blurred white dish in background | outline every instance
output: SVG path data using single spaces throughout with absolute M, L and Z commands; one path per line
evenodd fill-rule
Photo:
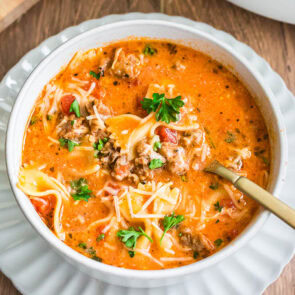
M 182 24 L 199 30 L 215 38 L 236 52 L 263 81 L 264 85 L 269 88 L 278 103 L 286 125 L 286 131 L 288 138 L 288 148 L 291 153 L 288 163 L 288 171 L 281 197 L 285 201 L 295 208 L 294 190 L 293 185 L 295 177 L 295 159 L 294 155 L 295 145 L 295 126 L 294 122 L 295 102 L 294 97 L 286 87 L 283 81 L 270 67 L 266 62 L 247 46 L 239 42 L 227 33 L 219 31 L 204 23 L 199 23 L 180 17 L 173 17 L 161 14 L 147 14 L 133 13 L 124 15 L 113 15 L 98 19 L 87 21 L 77 26 L 68 28 L 57 35 L 46 40 L 26 55 L 9 71 L 0 84 L 0 270 L 11 279 L 16 287 L 24 294 L 37 295 L 66 294 L 77 295 L 106 295 L 129 294 L 144 295 L 148 294 L 159 295 L 166 295 L 179 294 L 188 295 L 195 294 L 197 289 L 198 295 L 214 295 L 218 289 L 218 295 L 255 294 L 261 294 L 268 284 L 276 279 L 283 268 L 294 254 L 295 236 L 295 231 L 280 221 L 274 216 L 270 216 L 256 235 L 235 253 L 224 258 L 221 263 L 211 266 L 179 284 L 168 287 L 161 287 L 150 290 L 121 287 L 99 281 L 80 271 L 65 260 L 66 256 L 59 256 L 39 235 L 24 218 L 14 199 L 13 195 L 9 187 L 4 159 L 4 140 L 8 118 L 13 104 L 20 89 L 34 68 L 57 47 L 73 37 L 98 26 L 124 20 L 151 19 L 169 21 L 175 24 Z
M 266 17 L 274 19 L 279 21 L 286 22 L 291 24 L 295 24 L 295 0 L 227 0 L 236 5 L 253 12 Z

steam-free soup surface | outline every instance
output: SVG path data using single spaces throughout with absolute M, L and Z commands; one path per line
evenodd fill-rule
M 239 174 L 244 175 L 260 185 L 266 187 L 269 169 L 269 144 L 268 135 L 262 116 L 245 86 L 223 66 L 202 53 L 186 47 L 166 42 L 141 39 L 115 43 L 104 47 L 76 53 L 69 63 L 45 86 L 36 103 L 26 130 L 18 185 L 27 194 L 40 217 L 59 239 L 78 252 L 99 262 L 126 268 L 143 270 L 173 268 L 196 262 L 217 252 L 238 236 L 249 223 L 258 209 L 258 205 L 236 189 L 228 182 L 212 174 L 204 173 L 203 168 L 215 159 Z

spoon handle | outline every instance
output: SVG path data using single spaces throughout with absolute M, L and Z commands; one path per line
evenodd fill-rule
M 250 180 L 245 177 L 240 177 L 234 184 L 234 186 L 247 195 L 258 202 L 270 211 L 288 224 L 295 229 L 295 210 L 291 208 L 287 205 L 259 186 Z
M 288 224 L 295 229 L 295 210 L 290 207 L 256 184 L 247 178 L 239 175 L 228 169 L 222 165 L 217 161 L 213 161 L 209 166 L 204 169 L 207 173 L 208 172 L 214 173 L 232 182 L 234 186 L 247 195 L 258 202 L 266 208 Z

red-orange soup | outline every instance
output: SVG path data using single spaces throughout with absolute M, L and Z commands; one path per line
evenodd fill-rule
M 162 41 L 140 39 L 114 43 L 104 47 L 76 53 L 70 62 L 45 86 L 36 103 L 26 130 L 23 154 L 18 186 L 26 193 L 41 218 L 57 237 L 69 246 L 84 255 L 99 262 L 125 268 L 146 270 L 172 268 L 193 263 L 211 255 L 223 248 L 243 231 L 258 210 L 258 205 L 226 181 L 202 170 L 215 158 L 234 171 L 249 178 L 264 187 L 267 185 L 270 155 L 268 135 L 262 116 L 245 86 L 226 68 L 206 55 L 187 47 Z

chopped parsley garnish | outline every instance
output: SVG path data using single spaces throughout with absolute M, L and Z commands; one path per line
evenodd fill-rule
M 87 244 L 85 243 L 79 243 L 78 246 L 79 247 L 87 252 L 91 257 L 90 258 L 96 261 L 101 262 L 102 260 L 101 258 L 96 255 L 96 250 L 92 247 L 87 248 Z
M 36 117 L 32 117 L 30 121 L 30 125 L 34 125 L 38 120 L 38 118 Z
M 153 146 L 153 150 L 156 151 L 160 149 L 161 149 L 162 144 L 161 143 L 160 141 L 156 141 Z
M 211 183 L 209 186 L 209 188 L 213 190 L 217 190 L 219 186 L 219 183 L 217 182 L 215 183 Z
M 94 71 L 90 71 L 89 74 L 95 78 L 98 79 L 100 79 L 101 75 L 101 73 L 100 72 L 96 73 Z
M 102 150 L 104 146 L 108 141 L 110 139 L 106 138 L 102 138 L 104 139 L 99 139 L 99 141 L 98 142 L 93 144 L 93 146 L 96 151 L 94 156 L 97 157 L 98 153 Z
M 193 253 L 193 258 L 196 259 L 198 258 L 199 254 L 199 252 L 195 251 Z
M 138 231 L 137 231 L 132 227 L 131 227 L 127 230 L 119 230 L 117 233 L 117 235 L 121 241 L 125 244 L 127 248 L 134 249 L 136 246 L 137 239 L 141 236 L 145 236 L 150 242 L 153 242 L 153 240 L 145 233 L 141 227 L 140 226 Z
M 178 236 L 181 237 L 183 235 L 182 232 L 179 232 Z
M 89 190 L 86 179 L 82 178 L 70 182 L 71 188 L 76 192 L 70 195 L 75 199 L 73 200 L 83 200 L 88 202 L 88 200 L 91 196 L 92 191 L 90 190 Z
M 164 230 L 160 241 L 162 241 L 163 238 L 167 231 L 174 227 L 180 223 L 185 219 L 183 215 L 179 215 L 175 216 L 173 211 L 172 214 L 170 216 L 166 216 L 164 217 L 163 222 Z
M 100 234 L 96 239 L 97 243 L 98 242 L 104 239 L 105 237 L 105 235 L 104 234 Z
M 153 93 L 152 97 L 154 98 L 152 99 L 148 98 L 144 98 L 141 102 L 143 109 L 147 111 L 148 113 L 155 112 L 156 112 L 156 120 L 166 122 L 168 125 L 171 121 L 175 122 L 179 120 L 179 118 L 180 108 L 184 106 L 184 103 L 180 96 L 174 97 L 176 98 L 170 98 L 172 99 L 165 98 L 165 94 Z
M 99 257 L 95 255 L 94 254 L 91 258 L 96 261 L 101 262 L 102 262 L 102 258 Z
M 150 163 L 149 162 L 149 167 L 152 171 L 153 170 L 161 167 L 165 164 L 161 161 L 163 160 L 157 159 L 152 159 Z
M 52 115 L 47 114 L 46 117 L 48 121 L 51 121 L 53 117 Z
M 74 150 L 74 147 L 79 145 L 79 144 L 75 142 L 68 139 L 62 138 L 60 138 L 59 141 L 61 146 L 63 147 L 67 146 L 68 147 L 68 151 L 70 152 Z
M 73 126 L 75 124 L 75 120 L 71 120 L 71 125 Z
M 134 257 L 135 253 L 134 251 L 128 251 L 129 256 L 132 258 Z
M 220 220 L 218 218 L 215 223 L 216 223 L 216 224 L 220 222 Z
M 259 149 L 260 148 L 256 148 L 259 150 L 257 150 L 254 152 L 255 156 L 256 156 L 261 159 L 264 163 L 264 164 L 268 166 L 270 164 L 268 159 L 263 155 L 265 152 L 265 150 L 264 149 L 260 150 Z
M 188 180 L 187 175 L 181 175 L 181 180 L 184 182 L 188 182 Z
M 79 247 L 82 249 L 87 249 L 87 244 L 85 243 L 79 243 L 78 246 Z
M 215 240 L 214 243 L 218 248 L 223 242 L 223 240 L 219 238 L 220 239 Z
M 232 133 L 228 131 L 227 132 L 227 137 L 225 138 L 225 142 L 230 143 L 234 142 L 235 138 L 235 135 Z
M 75 99 L 72 103 L 70 107 L 69 112 L 74 112 L 77 118 L 78 116 L 78 119 L 81 115 L 80 114 L 80 110 L 78 101 Z
M 214 209 L 219 212 L 221 212 L 223 207 L 223 206 L 220 205 L 220 204 L 218 200 L 214 205 Z
M 99 140 L 98 142 L 93 144 L 94 149 L 100 151 L 101 151 L 105 144 L 108 140 L 108 138 L 102 138 L 104 139 L 99 139 Z
M 152 47 L 148 44 L 147 44 L 144 49 L 143 51 L 144 55 L 150 55 L 152 56 L 157 53 L 157 49 Z

